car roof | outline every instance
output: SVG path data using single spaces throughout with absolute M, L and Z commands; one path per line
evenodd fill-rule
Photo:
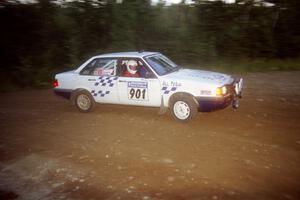
M 156 54 L 160 53 L 158 52 L 153 52 L 142 51 L 138 52 L 120 52 L 112 53 L 102 54 L 94 57 L 139 57 L 141 58 L 145 56 Z

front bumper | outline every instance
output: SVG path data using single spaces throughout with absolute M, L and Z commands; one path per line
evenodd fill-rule
M 225 95 L 220 97 L 196 97 L 196 99 L 199 105 L 198 110 L 198 111 L 203 112 L 209 112 L 215 110 L 223 109 L 229 106 L 230 104 L 235 109 L 239 107 L 239 100 L 242 96 L 243 83 L 243 79 L 241 78 L 237 80 L 226 86 L 228 90 L 228 94 Z
M 196 101 L 197 100 L 199 105 L 198 110 L 198 111 L 203 112 L 209 112 L 215 110 L 223 109 L 230 105 L 232 105 L 233 99 L 234 101 L 234 97 L 233 95 L 229 95 L 225 97 L 196 97 Z

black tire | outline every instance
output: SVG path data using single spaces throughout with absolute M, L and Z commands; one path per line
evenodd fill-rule
M 83 91 L 85 90 L 76 92 L 75 97 L 75 102 L 74 102 L 78 110 L 85 113 L 90 112 L 94 109 L 95 103 L 94 99 L 88 91 Z
M 170 99 L 170 107 L 171 113 L 173 117 L 176 121 L 183 122 L 188 122 L 192 120 L 196 115 L 198 111 L 198 106 L 192 96 L 185 94 L 180 94 L 175 96 Z

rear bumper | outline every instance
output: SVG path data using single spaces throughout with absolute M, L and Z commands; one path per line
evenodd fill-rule
M 196 101 L 197 100 L 199 105 L 198 110 L 198 111 L 203 112 L 208 112 L 216 110 L 223 109 L 230 105 L 232 105 L 234 98 L 234 96 L 233 95 L 229 95 L 225 97 L 196 97 Z
M 64 89 L 55 89 L 54 87 L 54 94 L 55 94 L 69 100 L 71 97 L 72 90 Z

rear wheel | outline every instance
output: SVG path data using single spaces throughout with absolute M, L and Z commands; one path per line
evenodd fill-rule
M 77 93 L 75 99 L 75 104 L 78 109 L 82 112 L 89 112 L 93 110 L 95 103 L 93 97 L 86 91 L 81 91 Z
M 171 102 L 170 107 L 172 115 L 175 119 L 176 120 L 182 122 L 187 122 L 194 118 L 197 113 L 197 105 L 193 98 L 193 97 L 186 95 L 183 94 L 183 95 L 176 96 L 171 99 Z

